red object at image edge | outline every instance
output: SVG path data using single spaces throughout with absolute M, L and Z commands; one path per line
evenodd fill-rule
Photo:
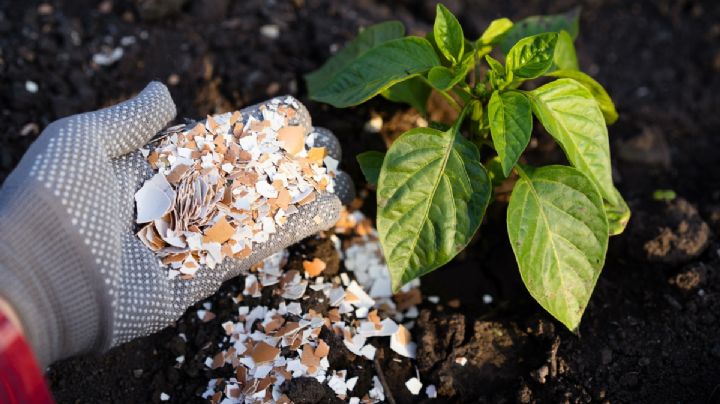
M 36 359 L 28 344 L 20 332 L 1 311 L 0 314 L 0 403 L 4 404 L 27 403 L 54 403 L 50 394 L 41 371 L 38 366 Z

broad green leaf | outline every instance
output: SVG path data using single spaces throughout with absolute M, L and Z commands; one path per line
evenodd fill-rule
M 425 39 L 432 45 L 434 50 L 438 56 L 441 60 L 442 65 L 447 66 L 451 66 L 452 63 L 446 59 L 442 52 L 438 46 L 434 36 L 434 33 L 431 31 L 425 35 Z
M 481 164 L 478 150 L 472 143 L 457 134 L 456 126 L 444 132 L 429 128 L 416 128 L 407 132 L 394 141 L 386 155 L 379 178 L 377 192 L 378 204 L 377 227 L 392 280 L 393 290 L 397 289 L 407 282 L 433 270 L 449 261 L 465 247 L 478 229 L 491 195 L 490 179 Z
M 611 203 L 617 203 L 612 180 L 611 166 L 607 128 L 601 111 L 592 95 L 583 85 L 571 79 L 562 78 L 525 93 L 530 97 L 533 111 L 549 134 L 556 140 L 564 151 L 570 163 L 594 182 L 599 189 L 602 196 Z
M 570 78 L 578 82 L 588 89 L 597 102 L 607 124 L 610 125 L 617 121 L 618 115 L 612 100 L 601 84 L 600 84 L 590 76 L 580 71 L 574 70 L 557 70 L 547 74 L 548 76 Z
M 579 324 L 604 263 L 609 235 L 602 199 L 595 185 L 577 169 L 565 166 L 545 166 L 529 172 L 518 180 L 513 190 L 507 212 L 507 230 L 523 281 L 530 293 L 542 307 L 571 330 L 575 330 Z
M 614 189 L 618 203 L 616 206 L 605 201 L 604 206 L 609 226 L 609 235 L 612 236 L 621 234 L 625 229 L 631 217 L 631 212 L 629 207 L 617 189 Z
M 532 108 L 530 102 L 525 95 L 517 91 L 500 92 L 494 91 L 488 104 L 489 122 L 493 143 L 500 158 L 504 176 L 507 177 L 529 143 L 532 130 Z
M 579 67 L 573 40 L 569 33 L 564 30 L 559 32 L 553 59 L 554 63 L 556 69 L 579 70 Z
M 465 78 L 467 74 L 467 69 L 463 66 L 459 65 L 452 69 L 442 66 L 433 67 L 428 73 L 428 81 L 434 88 L 440 91 L 447 91 L 453 87 Z
M 531 36 L 518 41 L 508 53 L 506 60 L 506 72 L 514 81 L 516 78 L 523 79 L 533 79 L 543 74 L 552 66 L 555 47 L 557 40 L 558 34 L 550 32 Z
M 507 53 L 518 41 L 525 37 L 547 32 L 559 32 L 563 30 L 567 31 L 574 40 L 577 36 L 579 31 L 579 22 L 580 8 L 577 7 L 567 12 L 555 15 L 539 16 L 532 16 L 515 23 L 511 29 L 505 36 L 501 42 L 500 47 L 503 53 Z
M 440 91 L 445 91 L 451 88 L 458 81 L 455 81 L 455 75 L 453 71 L 449 68 L 442 66 L 436 66 L 431 69 L 428 73 L 428 80 L 432 87 Z
M 314 100 L 327 103 L 339 108 L 360 104 L 397 83 L 426 72 L 434 66 L 440 65 L 440 61 L 429 42 L 423 38 L 415 37 L 405 37 L 385 42 L 366 52 L 337 73 L 323 88 L 310 97 Z
M 436 7 L 436 16 L 433 29 L 433 34 L 436 44 L 444 56 L 455 65 L 462 60 L 464 49 L 464 36 L 462 28 L 456 17 L 443 5 L 438 3 Z
M 377 183 L 380 172 L 385 155 L 385 153 L 377 151 L 367 151 L 357 155 L 356 158 L 364 175 L 367 182 L 372 185 L 376 185 Z
M 465 79 L 472 68 L 474 67 L 475 61 L 471 54 L 467 54 L 463 59 L 461 63 L 451 67 L 439 66 L 433 67 L 428 73 L 428 82 L 436 89 L 440 91 L 447 91 Z M 465 100 L 463 101 L 467 102 L 470 100 Z
M 404 37 L 405 29 L 402 23 L 398 21 L 388 21 L 370 26 L 364 29 L 345 47 L 326 61 L 322 67 L 306 75 L 305 78 L 308 88 L 308 92 L 311 97 L 329 82 L 334 76 L 367 51 L 378 45 L 393 39 Z
M 428 123 L 428 127 L 439 131 L 445 131 L 450 130 L 451 126 L 445 123 L 437 121 L 431 120 Z
M 479 47 L 483 45 L 493 45 L 500 41 L 507 33 L 513 26 L 513 22 L 506 18 L 501 18 L 492 21 L 488 27 L 483 33 L 480 38 L 476 42 L 476 46 Z
M 427 116 L 427 102 L 432 90 L 420 77 L 415 77 L 398 83 L 385 90 L 381 93 L 383 97 L 393 102 L 409 104 L 424 116 Z

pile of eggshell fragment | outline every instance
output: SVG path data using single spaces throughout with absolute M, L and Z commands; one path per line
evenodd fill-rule
M 282 390 L 283 383 L 293 378 L 309 377 L 328 385 L 340 399 L 353 403 L 374 403 L 386 400 L 386 393 L 380 378 L 375 374 L 368 392 L 353 391 L 359 378 L 346 369 L 332 369 L 328 360 L 331 345 L 320 337 L 323 326 L 331 330 L 350 352 L 368 360 L 366 368 L 373 369 L 376 347 L 368 342 L 373 337 L 389 337 L 389 347 L 398 354 L 408 358 L 415 358 L 416 346 L 408 330 L 418 315 L 417 306 L 422 300 L 417 279 L 393 295 L 388 270 L 382 255 L 376 233 L 369 220 L 358 211 L 350 213 L 343 209 L 340 220 L 333 231 L 317 237 L 330 237 L 347 270 L 329 277 L 322 276 L 326 264 L 317 257 L 304 257 L 303 271 L 285 269 L 288 251 L 279 252 L 252 268 L 252 272 L 245 277 L 243 293 L 233 298 L 238 307 L 237 316 L 221 324 L 226 336 L 219 345 L 220 351 L 205 358 L 205 366 L 209 369 L 217 369 L 230 365 L 235 377 L 210 379 L 207 388 L 202 397 L 215 404 L 276 402 L 289 403 L 290 399 Z M 310 291 L 321 292 L 330 307 L 322 313 L 311 309 L 303 310 L 302 302 L 309 297 Z M 277 304 L 269 306 L 257 305 L 253 307 L 243 304 L 251 298 L 262 296 L 263 288 L 272 288 L 272 295 L 284 297 Z M 423 385 L 417 376 L 407 381 L 406 386 L 413 395 L 421 394 Z M 202 322 L 215 318 L 210 301 L 196 314 Z M 434 399 L 437 391 L 432 384 L 425 387 L 425 395 Z M 178 358 L 179 366 L 185 358 Z M 343 236 L 342 243 L 336 234 Z
M 203 265 L 211 269 L 228 257 L 242 259 L 250 256 L 254 244 L 266 242 L 301 206 L 314 202 L 319 192 L 332 192 L 337 161 L 326 155 L 325 147 L 313 147 L 314 132 L 307 136 L 308 128 L 298 118 L 299 103 L 293 98 L 275 99 L 260 107 L 257 113 L 244 115 L 239 111 L 211 116 L 204 122 L 168 130 L 161 139 L 143 151 L 150 165 L 156 172 L 135 194 L 137 213 L 136 222 L 142 225 L 137 235 L 169 268 L 169 277 L 191 278 Z

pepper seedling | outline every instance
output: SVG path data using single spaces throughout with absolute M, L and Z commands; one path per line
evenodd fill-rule
M 540 305 L 571 330 L 577 329 L 604 263 L 609 236 L 622 233 L 630 217 L 629 208 L 613 184 L 607 126 L 618 118 L 613 102 L 599 82 L 580 71 L 573 43 L 578 34 L 578 9 L 559 15 L 530 17 L 515 24 L 505 17 L 492 22 L 478 39 L 467 40 L 457 19 L 445 6 L 438 4 L 433 31 L 424 37 L 404 36 L 404 26 L 398 21 L 384 22 L 367 28 L 316 71 L 305 76 L 311 98 L 341 108 L 358 105 L 379 94 L 391 101 L 406 103 L 427 116 L 427 100 L 433 90 L 440 94 L 459 114 L 450 126 L 439 124 L 415 128 L 397 138 L 385 153 L 365 152 L 357 158 L 369 182 L 377 184 L 377 227 L 395 289 L 445 264 L 466 247 L 479 228 L 487 206 L 493 198 L 493 186 L 509 178 L 515 180 L 507 211 L 507 231 L 525 286 Z M 562 148 L 569 164 L 534 167 L 521 163 L 521 157 L 530 142 L 535 119 Z M 541 80 L 530 89 L 525 84 L 531 80 Z

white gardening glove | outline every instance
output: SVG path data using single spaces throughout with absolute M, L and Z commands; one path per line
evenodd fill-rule
M 192 280 L 169 279 L 167 270 L 136 235 L 134 194 L 154 173 L 139 150 L 176 115 L 176 109 L 167 88 L 153 81 L 135 98 L 102 110 L 68 117 L 51 123 L 27 152 L 0 190 L 0 295 L 11 303 L 21 318 L 24 331 L 42 365 L 83 352 L 101 351 L 134 338 L 152 333 L 172 323 L 192 304 L 215 292 L 222 282 L 241 273 L 267 256 L 332 225 L 337 221 L 341 203 L 336 194 L 323 193 L 312 203 L 299 207 L 299 212 L 289 217 L 287 223 L 265 243 L 254 245 L 251 256 L 243 260 L 227 259 L 213 269 L 201 268 Z M 339 159 L 339 143 L 328 131 L 321 130 L 315 145 L 326 145 L 330 155 Z M 294 124 L 310 127 L 310 118 L 306 109 L 290 96 L 281 100 L 297 110 Z M 336 193 L 351 199 L 352 185 L 346 174 L 339 172 L 336 178 Z M 258 112 L 259 105 L 242 111 L 244 119 Z

